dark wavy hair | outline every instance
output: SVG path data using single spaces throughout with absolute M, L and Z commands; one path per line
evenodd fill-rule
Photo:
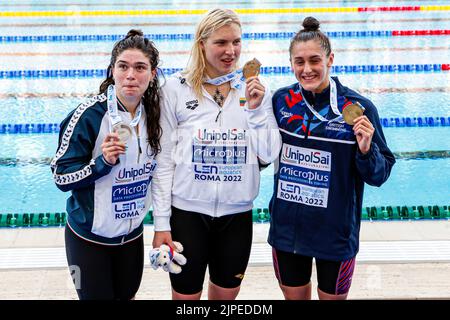
M 160 117 L 160 85 L 158 77 L 159 72 L 162 76 L 162 71 L 158 68 L 159 60 L 159 52 L 156 48 L 153 42 L 144 37 L 142 30 L 131 29 L 123 39 L 118 41 L 114 46 L 111 55 L 110 63 L 107 69 L 107 77 L 101 84 L 99 90 L 100 94 L 104 93 L 106 94 L 108 86 L 115 83 L 112 74 L 112 70 L 119 55 L 126 50 L 131 49 L 138 49 L 150 60 L 151 70 L 157 70 L 154 79 L 150 82 L 148 87 L 143 96 L 143 103 L 146 114 L 146 122 L 148 141 L 147 141 L 154 155 L 155 155 L 161 151 L 160 140 L 162 130 L 159 123 Z
M 303 21 L 302 25 L 303 29 L 297 32 L 291 40 L 289 50 L 290 54 L 292 54 L 292 49 L 295 43 L 300 42 L 306 42 L 310 40 L 314 40 L 318 41 L 320 45 L 325 52 L 327 57 L 331 54 L 331 44 L 329 39 L 323 32 L 319 30 L 320 26 L 320 22 L 316 18 L 312 17 L 306 17 Z

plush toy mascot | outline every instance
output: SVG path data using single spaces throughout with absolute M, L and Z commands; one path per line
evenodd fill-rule
M 183 246 L 178 242 L 174 241 L 175 246 L 176 246 L 175 250 L 167 245 L 163 244 L 158 248 L 154 248 L 149 252 L 150 261 L 152 268 L 156 270 L 161 266 L 164 271 L 177 274 L 182 271 L 180 266 L 185 265 L 187 260 L 181 253 L 183 250 Z

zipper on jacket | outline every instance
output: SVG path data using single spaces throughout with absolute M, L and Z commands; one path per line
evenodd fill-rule
M 133 219 L 130 219 L 130 222 L 129 229 L 127 233 L 127 235 L 131 232 Z
M 142 152 L 140 141 L 140 136 L 137 132 L 136 130 L 136 132 L 138 145 L 138 152 L 137 163 L 139 163 L 140 159 L 140 154 L 141 156 Z
M 221 109 L 220 109 L 216 117 L 215 122 L 217 123 L 218 120 L 221 115 L 222 111 Z
M 133 220 L 131 219 L 129 220 L 130 222 L 129 228 L 127 234 L 123 236 L 120 244 L 123 245 L 125 241 L 126 236 L 129 235 L 132 227 L 132 222 Z
M 311 111 L 310 113 L 309 111 L 310 115 L 308 115 L 308 119 L 307 124 L 305 135 L 305 139 L 308 139 L 310 125 L 313 119 L 314 116 Z M 316 107 L 314 106 L 315 102 L 314 96 L 313 95 L 313 100 L 311 106 L 312 108 Z
M 137 127 L 135 127 L 136 137 L 137 135 L 138 151 L 137 162 L 138 164 L 140 160 L 140 156 L 142 152 L 142 151 L 140 143 L 140 135 L 138 134 Z M 130 219 L 129 229 L 128 230 L 127 235 L 129 234 L 132 228 L 132 219 Z M 121 242 L 122 245 L 124 243 L 125 237 L 124 235 Z
M 216 182 L 215 198 L 214 211 L 214 217 L 217 217 L 217 211 L 219 203 L 219 182 Z M 221 107 L 219 107 L 219 113 L 217 114 L 215 122 L 217 123 L 217 120 L 219 120 L 219 127 L 221 130 L 222 126 L 222 112 L 223 106 Z
M 306 126 L 305 138 L 303 139 L 308 139 L 309 131 L 310 126 L 312 119 L 311 117 L 308 117 L 307 128 Z

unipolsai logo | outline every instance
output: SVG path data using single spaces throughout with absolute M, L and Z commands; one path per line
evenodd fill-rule
M 286 144 L 284 144 L 283 147 L 281 158 L 284 163 L 299 165 L 306 168 L 323 170 L 327 171 L 331 171 L 331 153 L 325 151 L 313 149 L 298 147 Z
M 152 162 L 148 162 L 136 168 L 134 167 L 124 168 L 119 171 L 116 178 L 116 182 L 127 182 L 136 181 L 138 177 L 143 177 L 143 179 L 148 179 L 148 175 L 152 173 L 154 170 L 156 166 L 156 162 L 150 163 Z

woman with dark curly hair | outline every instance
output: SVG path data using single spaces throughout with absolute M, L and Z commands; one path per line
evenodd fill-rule
M 80 299 L 133 299 L 139 287 L 143 270 L 143 220 L 151 206 L 150 184 L 156 165 L 155 156 L 160 150 L 160 89 L 158 78 L 159 53 L 152 42 L 145 38 L 140 30 L 130 30 L 125 38 L 115 44 L 107 71 L 107 78 L 101 85 L 99 94 L 78 106 L 62 121 L 57 153 L 51 164 L 56 186 L 63 191 L 72 191 L 67 203 L 68 216 L 65 234 L 67 260 Z

